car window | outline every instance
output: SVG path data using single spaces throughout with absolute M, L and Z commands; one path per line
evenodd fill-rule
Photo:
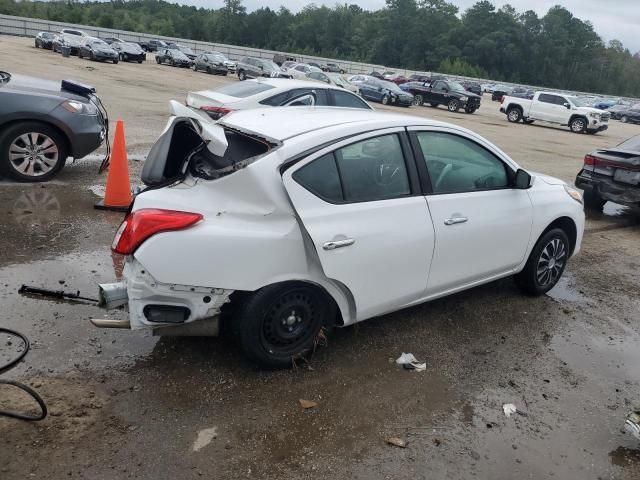
M 539 101 L 545 103 L 560 105 L 561 105 L 566 102 L 565 101 L 562 97 L 558 97 L 557 95 L 544 94 L 540 94 L 538 98 Z
M 331 203 L 341 203 L 344 199 L 340 180 L 337 167 L 333 153 L 330 153 L 313 161 L 300 169 L 293 174 L 293 179 L 298 183 L 315 195 Z
M 310 93 L 309 94 L 305 94 L 297 97 L 286 103 L 285 106 L 311 106 L 315 105 L 316 98 L 314 94 Z
M 469 192 L 505 188 L 509 186 L 506 167 L 503 162 L 483 147 L 468 139 L 453 134 L 437 132 L 417 132 L 417 138 L 424 157 L 431 182 L 433 193 L 438 194 Z
M 403 153 L 398 136 L 393 134 L 365 140 L 342 148 L 334 152 L 346 202 L 374 201 L 395 198 L 410 195 L 409 181 Z
M 291 91 L 288 91 L 281 93 L 268 98 L 258 102 L 263 105 L 275 106 L 279 106 L 285 103 L 291 96 Z
M 386 200 L 411 195 L 403 151 L 397 134 L 391 134 L 365 140 L 339 149 L 314 161 L 303 167 L 293 174 L 294 180 L 319 197 L 330 202 L 357 202 Z
M 356 95 L 349 92 L 337 90 L 331 90 L 333 98 L 333 105 L 339 107 L 351 108 L 370 109 L 369 105 Z

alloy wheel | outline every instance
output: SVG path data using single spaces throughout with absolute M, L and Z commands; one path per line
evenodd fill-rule
M 513 109 L 509 111 L 508 117 L 511 122 L 517 122 L 519 119 L 520 115 L 518 111 L 519 110 Z
M 567 249 L 565 244 L 560 238 L 554 238 L 543 248 L 537 263 L 536 276 L 536 280 L 541 287 L 545 287 L 556 283 L 562 274 L 567 258 Z
M 459 105 L 457 101 L 458 100 L 451 100 L 448 104 L 448 110 L 451 112 L 455 112 L 459 109 Z
M 417 106 L 421 106 L 423 103 L 423 97 L 419 94 L 414 97 L 413 105 Z
M 54 141 L 48 136 L 42 133 L 36 132 L 25 133 L 14 139 L 9 148 L 9 160 L 12 168 L 21 174 L 34 177 L 43 175 L 51 171 L 57 165 L 59 153 L 58 148 Z
M 585 121 L 579 118 L 572 121 L 571 126 L 571 130 L 575 133 L 580 133 L 584 130 L 585 126 Z

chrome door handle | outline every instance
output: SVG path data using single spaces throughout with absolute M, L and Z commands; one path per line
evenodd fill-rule
M 467 222 L 469 218 L 460 216 L 455 216 L 457 217 L 453 217 L 445 219 L 444 224 L 449 226 L 450 225 L 458 224 Z
M 327 251 L 349 246 L 353 245 L 356 241 L 353 239 L 346 239 L 344 240 L 332 241 L 324 243 L 323 245 L 323 249 Z

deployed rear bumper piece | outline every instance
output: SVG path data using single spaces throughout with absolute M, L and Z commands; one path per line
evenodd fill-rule
M 221 306 L 227 303 L 233 290 L 162 283 L 156 281 L 137 260 L 131 259 L 126 262 L 124 270 L 125 282 L 99 285 L 100 305 L 110 309 L 127 304 L 129 308 L 129 325 L 132 330 L 147 329 L 157 329 L 159 335 L 217 335 Z M 123 328 L 123 324 L 113 327 L 108 323 L 96 320 L 93 325 L 110 328 Z M 183 329 L 192 322 L 198 324 Z

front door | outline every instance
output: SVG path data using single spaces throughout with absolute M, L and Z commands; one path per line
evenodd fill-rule
M 418 157 L 428 176 L 431 191 L 426 197 L 434 226 L 436 239 L 435 248 L 428 286 L 428 295 L 440 294 L 503 275 L 514 270 L 524 259 L 530 239 L 533 217 L 532 203 L 526 190 L 512 188 L 515 170 L 479 140 L 452 130 L 443 129 L 428 131 L 416 131 L 412 133 Z
M 309 235 L 326 276 L 346 286 L 355 300 L 357 321 L 397 309 L 423 297 L 427 286 L 429 270 L 434 244 L 434 232 L 426 202 L 407 163 L 410 151 L 405 132 L 400 129 L 389 129 L 353 138 L 328 147 L 304 160 L 283 174 L 284 185 L 298 215 L 303 228 Z

